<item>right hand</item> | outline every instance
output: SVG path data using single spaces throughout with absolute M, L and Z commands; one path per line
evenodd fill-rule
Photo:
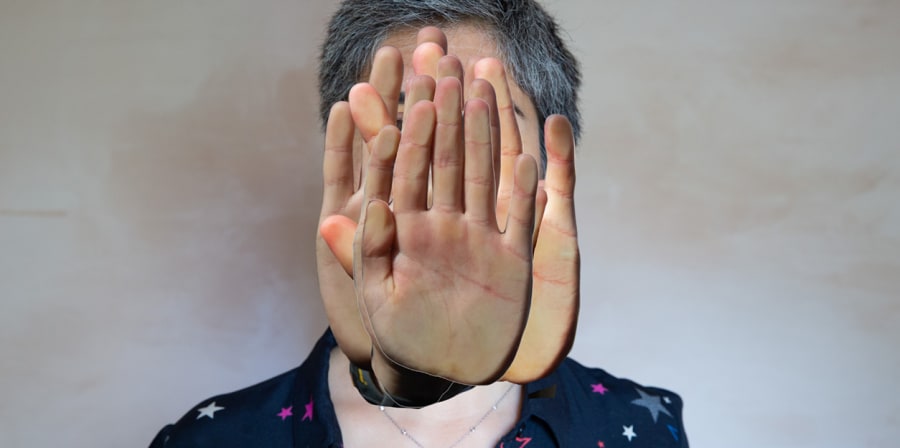
M 347 102 L 338 102 L 332 107 L 326 126 L 323 174 L 323 197 L 316 244 L 317 266 L 320 292 L 327 317 L 333 333 L 342 351 L 356 365 L 365 368 L 370 367 L 372 343 L 363 325 L 355 294 L 352 275 L 352 245 L 363 199 L 363 190 L 370 151 L 368 141 L 383 127 L 397 122 L 401 86 L 403 79 L 403 61 L 399 51 L 391 47 L 383 47 L 376 53 L 368 82 L 382 99 L 372 110 L 357 107 L 355 113 L 363 139 L 355 138 L 357 127 Z M 422 30 L 418 36 L 418 45 L 413 63 L 415 73 L 434 77 L 430 70 L 437 66 L 437 61 L 446 51 L 446 37 L 436 28 L 430 27 Z M 420 99 L 432 99 L 434 87 L 433 82 L 429 93 L 427 83 L 407 92 L 406 101 L 410 106 Z

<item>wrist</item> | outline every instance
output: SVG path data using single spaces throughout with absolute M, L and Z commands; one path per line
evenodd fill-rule
M 350 374 L 354 385 L 366 401 L 371 404 L 389 407 L 414 408 L 420 408 L 446 400 L 468 390 L 473 387 L 410 369 L 395 363 L 375 350 L 372 356 L 371 368 L 365 368 L 350 363 Z

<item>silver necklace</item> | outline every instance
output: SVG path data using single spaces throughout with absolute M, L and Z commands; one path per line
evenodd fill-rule
M 456 447 L 469 436 L 474 433 L 479 426 L 494 412 L 496 411 L 501 403 L 512 390 L 515 385 L 511 384 L 507 390 L 503 394 L 480 419 L 452 444 L 447 448 L 452 448 Z M 414 437 L 395 420 L 386 410 L 384 406 L 379 406 L 380 410 L 387 418 L 400 432 L 403 436 L 407 438 L 420 448 L 425 448 L 423 444 Z

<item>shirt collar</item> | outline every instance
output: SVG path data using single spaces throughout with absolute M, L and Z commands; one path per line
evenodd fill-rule
M 300 367 L 295 380 L 294 389 L 292 394 L 295 405 L 301 413 L 297 414 L 301 417 L 293 419 L 293 442 L 297 448 L 302 441 L 304 446 L 341 447 L 342 443 L 340 432 L 328 385 L 328 371 L 331 351 L 337 344 L 332 332 L 329 327 L 316 344 L 308 357 Z M 311 406 L 311 418 L 307 418 L 306 406 Z
M 572 423 L 571 412 L 563 395 L 565 391 L 561 384 L 560 374 L 554 370 L 549 376 L 527 384 L 525 397 L 522 406 L 522 415 L 519 426 L 528 424 L 529 419 L 534 418 L 544 422 L 551 435 L 555 438 L 558 446 L 569 446 L 566 435 L 570 433 Z
M 329 327 L 316 344 L 307 359 L 300 367 L 296 378 L 292 395 L 295 407 L 303 414 L 293 420 L 293 436 L 295 444 L 301 441 L 316 442 L 311 446 L 342 447 L 342 440 L 328 385 L 328 372 L 331 350 L 338 345 Z M 518 427 L 528 424 L 528 419 L 535 418 L 544 422 L 559 446 L 568 446 L 566 436 L 571 428 L 571 411 L 566 405 L 560 375 L 555 371 L 547 377 L 525 385 L 525 395 L 522 405 L 522 412 Z M 306 418 L 306 405 L 312 405 L 312 420 Z

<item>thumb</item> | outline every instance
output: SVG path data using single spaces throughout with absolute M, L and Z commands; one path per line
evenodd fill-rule
M 389 116 L 387 108 L 377 90 L 371 85 L 367 83 L 358 83 L 352 87 L 348 94 L 348 101 L 350 105 L 350 110 L 353 121 L 367 145 L 380 131 L 383 127 L 389 124 L 395 123 L 395 117 Z
M 319 227 L 319 232 L 322 237 L 335 257 L 347 274 L 351 277 L 353 276 L 353 243 L 357 225 L 352 219 L 342 215 L 333 215 L 324 219 Z
M 396 228 L 393 214 L 386 202 L 379 200 L 371 200 L 367 205 L 358 229 L 354 246 L 353 268 L 355 281 L 364 287 L 368 284 L 380 284 L 391 277 Z
M 386 300 L 383 294 L 383 288 L 385 281 L 389 280 L 392 274 L 393 253 L 395 237 L 395 223 L 393 214 L 386 202 L 379 200 L 371 200 L 366 206 L 354 241 L 353 274 L 357 295 L 357 299 L 363 321 L 373 341 L 377 341 L 374 332 L 371 320 L 371 313 L 381 307 Z

